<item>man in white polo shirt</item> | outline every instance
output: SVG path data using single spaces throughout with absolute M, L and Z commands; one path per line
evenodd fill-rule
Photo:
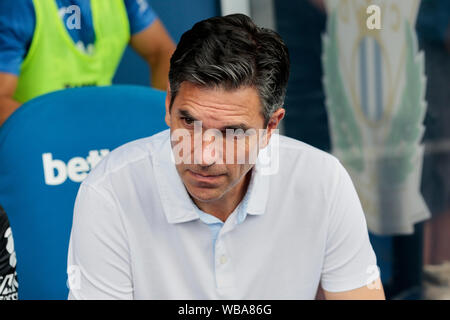
M 385 299 L 361 206 L 349 176 L 336 158 L 299 141 L 278 135 L 276 129 L 285 112 L 283 105 L 289 73 L 289 55 L 283 41 L 275 32 L 255 26 L 244 14 L 202 20 L 183 35 L 172 58 L 166 102 L 166 121 L 170 129 L 150 137 L 129 143 L 115 150 L 98 165 L 80 187 L 76 202 L 68 258 L 70 299 L 313 299 L 321 286 L 327 299 Z

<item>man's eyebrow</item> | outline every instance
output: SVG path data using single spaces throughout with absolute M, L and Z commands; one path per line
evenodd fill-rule
M 185 117 L 193 120 L 196 121 L 197 119 L 189 113 L 189 111 L 183 109 L 179 109 L 178 112 L 178 113 L 181 117 Z
M 245 132 L 251 128 L 246 125 L 247 124 L 241 123 L 240 124 L 224 126 L 218 130 L 221 131 L 225 132 L 227 130 L 225 129 L 237 130 L 241 129 L 242 130 Z M 197 119 L 193 116 L 190 114 L 190 112 L 184 109 L 179 109 L 178 112 L 179 116 L 188 118 L 194 121 L 197 121 Z

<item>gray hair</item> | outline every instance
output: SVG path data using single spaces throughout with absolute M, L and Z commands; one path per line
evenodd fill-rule
M 262 104 L 262 112 L 266 125 L 274 112 L 283 106 L 286 93 L 290 63 L 288 49 L 279 35 L 274 31 L 256 26 L 248 16 L 241 14 L 234 14 L 222 17 L 215 17 L 198 22 L 189 30 L 183 34 L 171 59 L 169 78 L 171 94 L 170 108 L 171 107 L 181 85 L 185 81 L 204 87 L 221 87 L 227 90 L 231 90 L 246 86 L 256 88 Z

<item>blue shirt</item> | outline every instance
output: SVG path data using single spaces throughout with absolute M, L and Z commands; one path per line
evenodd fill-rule
M 21 65 L 27 53 L 33 37 L 36 22 L 34 6 L 32 0 L 0 0 L 0 72 L 5 72 L 19 75 Z M 75 44 L 82 50 L 89 52 L 89 49 L 95 41 L 95 33 L 93 27 L 92 13 L 90 5 L 90 0 L 54 0 L 57 4 L 60 14 L 67 29 Z M 124 0 L 128 16 L 130 27 L 130 33 L 133 34 L 140 32 L 154 22 L 157 17 L 155 13 L 145 0 Z M 80 29 L 72 28 L 67 28 L 67 20 L 73 15 L 72 11 L 66 13 L 66 8 L 76 4 L 80 9 L 80 18 L 82 27 Z

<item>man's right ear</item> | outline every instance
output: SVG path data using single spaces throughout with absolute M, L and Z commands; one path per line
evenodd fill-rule
M 166 113 L 165 116 L 165 121 L 167 125 L 167 126 L 171 127 L 171 123 L 170 108 L 171 96 L 170 83 L 168 83 L 167 86 L 165 104 Z

